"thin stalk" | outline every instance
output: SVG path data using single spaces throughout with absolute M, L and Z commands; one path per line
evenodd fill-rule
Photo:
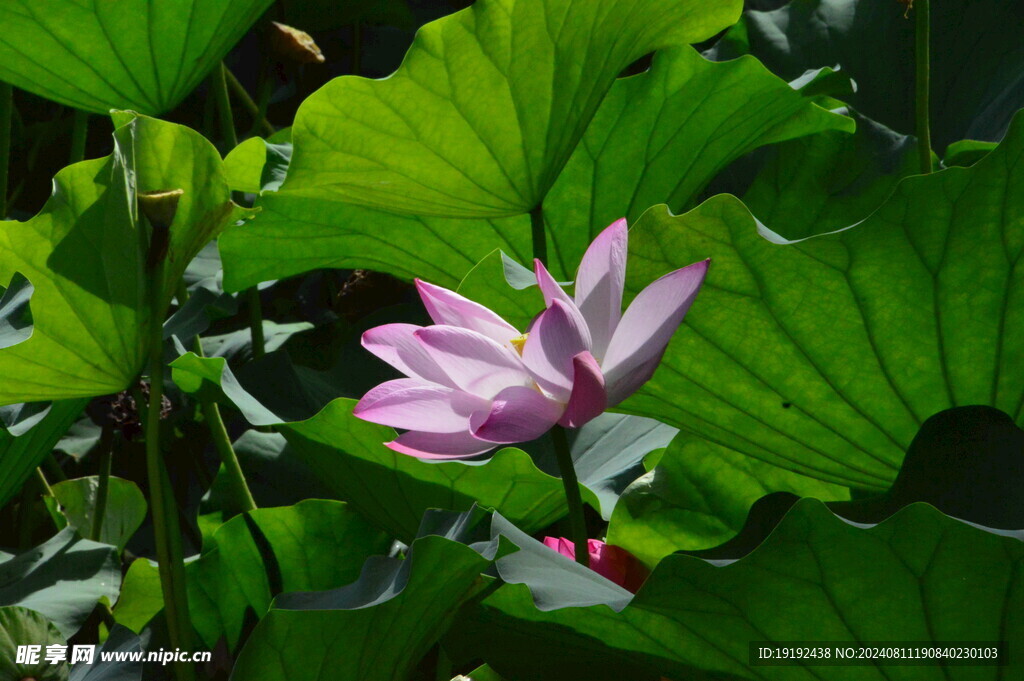
M 238 142 L 232 115 L 231 104 L 226 82 L 227 66 L 222 62 L 211 74 L 210 81 L 213 95 L 217 103 L 222 136 L 228 151 L 235 148 Z
M 914 6 L 916 26 L 915 35 L 916 91 L 915 95 L 916 111 L 916 130 L 918 143 L 920 170 L 922 174 L 932 173 L 932 154 L 930 128 L 930 0 L 916 0 Z
M 218 406 L 215 402 L 200 398 L 200 406 L 215 446 L 225 468 L 237 508 L 242 512 L 254 511 L 257 506 L 248 485 L 236 453 L 232 445 Z M 184 305 L 189 296 L 187 289 L 182 281 L 179 285 L 177 296 L 179 304 Z M 204 356 L 200 338 L 197 334 L 193 340 L 193 351 L 200 357 Z
M 215 445 L 225 469 L 234 497 L 235 506 L 242 512 L 247 512 L 255 510 L 257 506 L 249 488 L 235 451 L 230 440 L 218 407 L 215 403 L 207 401 L 201 401 L 201 408 Z
M 160 419 L 163 390 L 163 345 L 161 320 L 164 314 L 162 299 L 162 284 L 164 280 L 165 260 L 161 257 L 151 264 L 149 296 L 151 321 L 149 369 L 150 387 L 148 407 L 144 422 L 147 470 L 152 501 L 152 513 L 160 579 L 166 617 L 172 646 L 185 650 L 191 650 L 192 628 L 189 614 L 179 519 L 160 446 Z M 180 663 L 174 667 L 179 681 L 191 681 L 195 678 L 194 669 L 190 664 Z
M 99 478 L 94 511 L 94 516 L 89 538 L 96 542 L 100 540 L 107 502 L 112 464 L 112 452 L 114 441 L 114 429 L 112 425 L 108 424 L 103 426 L 99 444 Z
M 229 151 L 237 146 L 238 142 L 233 120 L 229 93 L 226 85 L 228 70 L 223 61 L 211 77 L 211 84 L 218 106 L 222 135 Z M 262 324 L 262 312 L 257 289 L 254 287 L 247 292 L 250 312 L 250 328 L 254 358 L 261 358 L 265 351 L 265 342 Z
M 40 488 L 41 494 L 44 498 L 43 505 L 45 513 L 58 531 L 62 529 L 60 522 L 56 519 L 50 509 L 46 506 L 45 497 L 50 497 L 56 502 L 56 498 L 41 468 L 37 466 L 35 473 L 36 480 Z
M 565 430 L 562 426 L 556 425 L 551 431 L 551 435 L 569 510 L 569 516 L 575 552 L 575 561 L 589 568 L 589 559 L 588 540 L 583 503 L 567 437 Z
M 265 118 L 265 113 L 256 103 L 230 69 L 224 65 L 224 72 L 227 80 L 227 84 L 246 110 L 250 113 L 256 123 L 261 126 L 267 135 L 273 135 L 276 131 L 275 127 Z
M 86 146 L 88 127 L 89 113 L 76 109 L 75 108 L 74 113 L 71 142 L 70 163 L 76 163 L 84 160 Z
M 547 250 L 545 225 L 542 207 L 540 204 L 530 211 L 532 243 L 533 256 L 547 266 Z
M 0 219 L 6 218 L 7 210 L 8 179 L 11 143 L 11 127 L 13 111 L 13 91 L 12 86 L 0 81 Z
M 41 468 L 37 467 L 35 471 L 36 478 L 41 488 L 42 494 L 45 497 L 54 497 L 53 491 L 46 478 Z

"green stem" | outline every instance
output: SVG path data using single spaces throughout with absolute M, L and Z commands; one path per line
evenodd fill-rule
M 257 287 L 253 286 L 246 292 L 249 311 L 252 348 L 252 354 L 254 359 L 258 359 L 264 356 L 265 352 L 265 336 L 263 328 L 263 321 L 261 303 L 259 292 Z
M 275 127 L 265 118 L 265 113 L 256 103 L 230 69 L 224 66 L 224 70 L 228 85 L 232 91 L 253 118 L 256 123 L 262 127 L 268 136 L 273 135 L 276 131 Z
M 231 442 L 218 406 L 215 402 L 200 398 L 200 406 L 215 446 L 225 468 L 238 510 L 245 512 L 255 510 L 257 506 L 248 485 L 236 453 Z M 177 294 L 179 304 L 183 305 L 188 299 L 189 295 L 184 282 L 180 282 Z M 200 357 L 204 356 L 200 338 L 197 334 L 193 340 L 193 351 Z
M 226 83 L 227 66 L 222 62 L 211 74 L 210 81 L 213 94 L 217 104 L 222 136 L 228 152 L 238 145 L 232 114 L 231 103 Z
M 922 174 L 932 173 L 932 157 L 930 125 L 930 0 L 916 0 L 914 6 L 916 25 L 915 29 L 916 57 L 916 129 L 918 144 L 920 170 Z
M 207 401 L 201 401 L 201 408 L 216 448 L 220 456 L 231 487 L 234 493 L 234 500 L 238 509 L 243 512 L 247 512 L 255 510 L 257 506 L 249 488 L 235 451 L 230 440 L 218 407 L 215 403 Z
M 7 204 L 8 180 L 11 140 L 11 127 L 13 111 L 13 91 L 12 86 L 6 83 L 0 82 L 0 219 L 5 219 L 7 212 Z
M 41 468 L 37 467 L 35 471 L 36 478 L 41 488 L 42 496 L 54 497 L 53 492 Z
M 71 142 L 70 163 L 76 163 L 84 160 L 86 146 L 88 127 L 89 113 L 76 109 L 75 108 L 74 113 Z
M 189 613 L 180 525 L 175 501 L 160 447 L 161 413 L 163 389 L 163 353 L 162 322 L 164 314 L 162 302 L 165 260 L 160 256 L 149 273 L 150 289 L 150 310 L 149 367 L 150 389 L 147 413 L 144 422 L 147 470 L 152 502 L 151 506 L 159 571 L 165 614 L 172 646 L 184 650 L 191 650 L 192 630 Z M 194 668 L 188 663 L 178 663 L 175 668 L 178 681 L 190 681 L 195 678 Z
M 545 225 L 542 207 L 539 203 L 535 208 L 530 211 L 533 257 L 539 260 L 547 267 L 547 250 Z
M 114 440 L 114 427 L 109 424 L 103 427 L 99 444 L 99 478 L 95 505 L 93 522 L 89 538 L 96 542 L 100 540 L 107 502 L 112 464 L 112 451 Z
M 551 431 L 551 435 L 569 510 L 569 516 L 572 532 L 572 537 L 575 549 L 575 561 L 589 568 L 589 559 L 588 540 L 583 503 L 567 437 L 565 429 L 561 426 L 555 425 Z
M 223 61 L 210 79 L 218 105 L 222 134 L 229 151 L 237 146 L 238 142 L 232 115 L 230 99 L 226 84 L 226 79 L 229 72 Z M 263 356 L 265 351 L 265 342 L 262 324 L 262 313 L 259 297 L 258 290 L 254 287 L 247 292 L 250 316 L 250 328 L 253 350 L 253 357 L 257 359 Z

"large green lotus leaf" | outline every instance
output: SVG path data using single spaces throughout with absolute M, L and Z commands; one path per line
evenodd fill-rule
M 103 597 L 112 602 L 116 600 L 121 580 L 120 566 L 116 549 L 111 546 L 82 539 L 70 528 L 66 528 L 44 543 L 19 555 L 0 560 L 0 605 L 17 605 L 37 611 L 52 621 L 65 636 L 70 637 L 76 633 Z
M 399 69 L 387 79 L 372 80 L 349 76 L 335 79 L 304 102 L 292 127 L 295 152 L 285 185 L 293 191 L 401 213 L 455 217 L 499 217 L 528 212 L 542 202 L 619 72 L 637 58 L 667 45 L 699 42 L 735 22 L 742 5 L 734 0 L 711 4 L 694 0 L 611 0 L 600 3 L 572 0 L 482 0 L 467 9 L 422 27 Z
M 0 429 L 0 506 L 6 504 L 21 488 L 24 483 L 43 459 L 50 455 L 54 447 L 81 412 L 86 403 L 84 399 L 61 400 L 52 404 L 40 421 L 27 431 L 16 435 L 9 429 Z
M 206 648 L 213 648 L 222 639 L 232 651 L 241 641 L 246 626 L 265 615 L 275 597 L 284 592 L 319 590 L 334 588 L 355 581 L 366 558 L 387 551 L 392 540 L 342 503 L 325 500 L 307 500 L 293 506 L 261 509 L 233 518 L 216 530 L 197 559 L 185 565 L 192 622 Z M 139 630 L 162 609 L 157 568 L 144 559 L 138 559 L 130 568 L 115 613 L 119 622 Z
M 2 606 L 0 610 L 0 679 L 14 681 L 25 679 L 32 679 L 36 681 L 67 681 L 69 677 L 69 666 L 66 661 L 54 664 L 45 660 L 46 647 L 50 645 L 66 646 L 67 642 L 56 627 L 38 612 L 17 606 Z M 37 663 L 32 664 L 25 662 L 18 662 L 18 647 L 31 645 L 40 646 Z
M 872 118 L 902 133 L 914 133 L 914 65 L 914 17 L 904 18 L 905 4 L 870 0 L 795 0 L 775 11 L 748 11 L 718 49 L 725 58 L 748 50 L 783 78 L 796 78 L 807 69 L 838 65 L 858 83 L 857 93 L 845 99 Z M 1016 110 L 1024 105 L 1020 74 L 1024 65 L 1024 43 L 1020 39 L 1024 8 L 1017 2 L 990 3 L 983 0 L 951 0 L 934 4 L 931 9 L 931 133 L 938 151 L 961 139 L 1000 140 Z
M 896 133 L 852 110 L 851 115 L 858 124 L 854 136 L 831 131 L 782 143 L 771 148 L 742 199 L 756 218 L 787 239 L 800 239 L 850 226 L 866 218 L 889 197 L 901 178 L 920 172 L 916 139 Z
M 842 500 L 850 498 L 848 489 L 803 476 L 696 437 L 682 434 L 674 439 L 654 469 L 631 484 L 618 500 L 608 528 L 607 542 L 624 548 L 652 567 L 665 556 L 678 550 L 697 550 L 719 545 L 737 534 L 743 527 L 752 504 L 766 494 L 782 491 L 825 500 Z
M 342 588 L 316 593 L 286 594 L 276 599 L 273 608 L 257 626 L 238 659 L 231 678 L 240 681 L 275 681 L 300 677 L 314 681 L 406 681 L 422 657 L 454 621 L 461 605 L 484 590 L 493 579 L 481 575 L 504 550 L 500 538 L 468 545 L 475 528 L 487 517 L 477 508 L 463 514 L 428 514 L 405 559 L 374 557 L 366 562 L 359 580 Z
M 116 546 L 120 552 L 145 519 L 147 508 L 146 499 L 135 483 L 110 475 L 104 516 L 98 541 Z M 95 523 L 96 505 L 100 482 L 98 475 L 58 482 L 52 486 L 53 495 L 60 504 L 61 510 L 70 525 L 83 536 L 90 536 Z
M 999 147 L 974 166 L 903 179 L 891 198 L 865 221 L 850 229 L 789 243 L 758 225 L 743 204 L 729 195 L 715 198 L 677 218 L 661 207 L 652 208 L 631 231 L 627 288 L 634 293 L 665 272 L 711 256 L 710 276 L 651 382 L 622 406 L 628 412 L 654 417 L 756 458 L 818 479 L 868 489 L 885 489 L 893 479 L 911 439 L 926 418 L 951 406 L 978 404 L 999 407 L 1019 423 L 1024 415 L 1024 360 L 1014 340 L 1024 336 L 1024 290 L 1020 257 L 1024 242 L 1024 116 Z
M 1024 483 L 1024 433 L 1005 413 L 983 405 L 947 409 L 927 419 L 909 447 L 896 480 L 885 494 L 848 499 L 848 490 L 807 478 L 697 438 L 679 437 L 652 472 L 634 483 L 621 498 L 609 526 L 607 541 L 626 549 L 652 566 L 665 556 L 678 550 L 697 551 L 701 557 L 734 557 L 744 554 L 763 540 L 800 495 L 826 500 L 830 509 L 850 521 L 875 524 L 916 501 L 928 503 L 949 516 L 990 528 L 1011 529 L 1024 527 L 1024 508 L 1013 502 Z
M 344 500 L 377 525 L 403 540 L 412 540 L 425 509 L 439 508 L 463 511 L 476 504 L 500 510 L 505 515 L 533 531 L 553 522 L 566 513 L 561 481 L 539 470 L 526 452 L 516 448 L 503 448 L 486 461 L 450 461 L 432 462 L 397 453 L 382 445 L 396 437 L 394 429 L 360 420 L 351 413 L 356 400 L 341 398 L 333 400 L 311 418 L 290 422 L 257 400 L 239 383 L 222 358 L 200 358 L 189 352 L 172 362 L 174 382 L 187 393 L 203 393 L 230 400 L 253 425 L 277 425 L 295 454 L 338 499 Z
M 273 0 L 174 0 L 166 3 L 149 0 L 11 0 L 0 4 L 0 24 L 5 28 L 0 43 L 0 79 L 46 98 L 84 110 L 105 114 L 111 109 L 131 109 L 157 116 L 175 107 L 206 76 L 268 7 Z
M 1021 660 L 1008 659 L 1009 666 L 919 666 L 899 667 L 861 666 L 749 666 L 748 649 L 750 641 L 838 641 L 850 643 L 886 641 L 1009 641 L 1024 641 L 1023 533 L 997 534 L 953 519 L 925 504 L 910 505 L 878 525 L 863 527 L 844 522 L 815 499 L 798 501 L 763 544 L 741 559 L 718 564 L 678 553 L 665 558 L 627 606 L 562 607 L 549 598 L 555 586 L 564 589 L 576 579 L 567 560 L 562 575 L 544 574 L 528 584 L 505 585 L 484 601 L 474 617 L 465 619 L 456 634 L 508 681 L 603 681 L 658 678 L 783 681 L 819 679 L 860 681 L 890 679 L 913 681 L 1005 679 L 1020 674 Z M 541 609 L 532 600 L 547 595 Z
M 687 45 L 658 52 L 648 73 L 621 80 L 609 93 L 574 154 L 543 205 L 555 247 L 551 259 L 562 273 L 571 277 L 587 245 L 598 232 L 622 216 L 634 220 L 653 204 L 664 203 L 677 212 L 690 207 L 704 186 L 730 162 L 759 147 L 830 130 L 834 136 L 845 137 L 855 129 L 853 120 L 820 108 L 798 90 L 773 75 L 757 60 L 747 57 L 724 63 L 709 62 Z
M 720 64 L 707 61 L 686 45 L 659 52 L 649 72 L 616 81 L 545 202 L 546 219 L 554 246 L 551 265 L 557 273 L 571 277 L 579 258 L 593 234 L 623 215 L 635 216 L 654 203 L 667 202 L 677 209 L 687 206 L 712 177 L 734 159 L 760 146 L 827 129 L 850 130 L 851 120 L 819 109 L 811 100 L 749 58 Z M 314 187 L 294 171 L 301 159 L 303 140 L 297 132 L 293 164 L 281 191 L 262 194 L 260 219 L 225 234 L 219 243 L 225 264 L 225 286 L 238 291 L 260 281 L 288 276 L 318 267 L 366 267 L 408 278 L 416 276 L 453 288 L 472 267 L 497 247 L 519 262 L 531 262 L 530 222 L 525 216 L 480 220 L 401 216 L 351 205 L 335 192 Z M 249 170 L 243 184 L 254 185 L 255 173 Z
M 0 403 L 96 396 L 123 390 L 138 374 L 145 360 L 147 331 L 150 321 L 143 280 L 144 257 L 135 209 L 135 192 L 180 188 L 185 190 L 172 227 L 164 289 L 169 303 L 175 286 L 192 257 L 225 226 L 245 213 L 231 202 L 218 153 L 201 135 L 184 127 L 125 112 L 115 112 L 115 153 L 109 157 L 75 164 L 57 173 L 53 194 L 40 213 L 27 222 L 0 221 L 0 281 L 8 281 L 18 271 L 35 287 L 32 297 L 33 331 L 31 338 L 0 351 Z

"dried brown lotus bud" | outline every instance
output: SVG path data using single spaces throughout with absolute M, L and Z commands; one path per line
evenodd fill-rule
M 277 22 L 272 22 L 271 43 L 280 60 L 298 64 L 323 63 L 325 58 L 313 39 L 308 33 L 287 25 Z
M 184 193 L 184 189 L 174 189 L 143 192 L 137 193 L 138 208 L 154 227 L 168 229 L 173 222 L 180 198 Z

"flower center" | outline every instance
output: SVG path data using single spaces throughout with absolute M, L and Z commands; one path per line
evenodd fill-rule
M 527 339 L 530 333 L 525 333 L 509 341 L 521 357 L 522 355 L 524 346 Z

